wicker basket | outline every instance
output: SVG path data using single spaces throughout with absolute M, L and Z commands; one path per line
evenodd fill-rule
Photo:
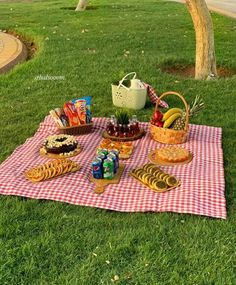
M 168 144 L 180 144 L 186 142 L 188 134 L 188 125 L 189 121 L 188 106 L 186 101 L 182 95 L 176 92 L 170 91 L 162 94 L 158 99 L 156 103 L 155 110 L 156 111 L 158 110 L 158 106 L 160 101 L 164 97 L 168 95 L 175 95 L 179 97 L 182 101 L 184 104 L 186 111 L 186 120 L 184 130 L 175 130 L 166 128 L 158 127 L 152 124 L 150 124 L 150 132 L 152 139 L 153 139 L 161 143 Z
M 71 135 L 81 135 L 86 134 L 91 132 L 93 127 L 93 123 L 89 123 L 91 124 L 79 125 L 80 126 L 63 127 L 59 127 L 58 125 L 58 129 L 60 130 L 60 133 Z

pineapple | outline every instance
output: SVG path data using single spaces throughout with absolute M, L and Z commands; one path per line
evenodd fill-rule
M 201 97 L 197 95 L 195 98 L 194 103 L 193 101 L 192 105 L 188 106 L 189 118 L 196 116 L 201 110 L 205 107 L 204 102 Z M 185 126 L 186 116 L 186 112 L 183 112 L 183 116 L 175 120 L 171 126 L 171 129 L 178 130 L 183 130 Z
M 185 115 L 183 115 L 183 116 L 175 120 L 173 124 L 172 124 L 170 128 L 176 130 L 183 130 L 185 126 Z

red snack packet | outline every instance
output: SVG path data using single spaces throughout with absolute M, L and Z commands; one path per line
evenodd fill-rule
M 82 99 L 80 99 L 75 102 L 75 107 L 78 114 L 78 117 L 80 121 L 80 124 L 86 124 L 86 100 Z
M 67 103 L 65 103 L 63 109 L 67 117 L 68 117 L 70 126 L 76 126 L 80 125 L 80 120 L 79 122 L 78 114 L 75 107 L 73 103 L 69 102 Z

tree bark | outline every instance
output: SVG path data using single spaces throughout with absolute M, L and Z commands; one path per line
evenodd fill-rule
M 214 34 L 212 21 L 210 13 L 206 4 L 205 0 L 185 0 L 188 9 L 191 15 L 193 22 L 195 30 L 196 38 L 196 49 L 195 72 L 195 79 L 203 79 L 203 80 L 212 78 L 217 77 L 216 62 L 214 42 Z
M 84 11 L 85 10 L 88 3 L 88 0 L 80 0 L 75 10 L 76 11 Z

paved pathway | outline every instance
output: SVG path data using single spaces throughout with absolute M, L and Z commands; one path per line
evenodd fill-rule
M 236 0 L 206 0 L 208 7 L 210 10 L 236 19 Z M 172 1 L 183 3 L 186 2 L 183 0 L 169 0 Z
M 24 61 L 25 60 L 27 56 L 27 52 L 25 47 L 20 40 L 16 38 L 11 35 L 1 32 L 0 33 L 0 73 L 2 73 L 6 72 L 12 68 L 14 66 L 20 62 Z

